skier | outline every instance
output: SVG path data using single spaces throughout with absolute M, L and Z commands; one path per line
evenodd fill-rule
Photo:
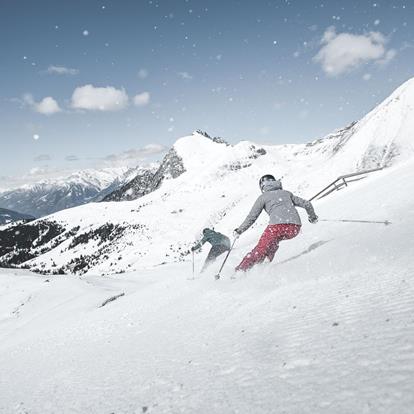
M 262 235 L 256 247 L 244 257 L 240 264 L 236 267 L 235 271 L 246 271 L 256 264 L 263 262 L 266 256 L 271 262 L 279 246 L 279 241 L 296 237 L 300 230 L 301 226 L 301 221 L 295 206 L 305 208 L 308 215 L 309 222 L 316 223 L 318 219 L 310 202 L 294 195 L 290 192 L 282 189 L 282 183 L 271 175 L 265 175 L 260 178 L 259 184 L 262 194 L 258 197 L 246 219 L 239 227 L 233 231 L 236 238 L 245 231 L 256 221 L 263 209 L 268 213 L 270 221 Z
M 196 245 L 191 248 L 191 251 L 195 251 L 201 248 L 204 243 L 209 242 L 212 246 L 210 251 L 200 272 L 202 272 L 213 262 L 222 254 L 230 249 L 230 239 L 226 236 L 209 228 L 205 228 L 203 231 L 203 237 Z

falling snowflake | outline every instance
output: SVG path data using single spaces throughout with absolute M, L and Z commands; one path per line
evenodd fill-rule
M 41 137 L 37 134 L 34 134 L 33 137 L 34 140 L 37 140 Z
M 87 30 L 85 30 L 82 32 L 83 36 L 88 36 L 89 35 L 89 31 Z
M 148 71 L 146 69 L 142 68 L 138 71 L 138 76 L 140 79 L 144 79 L 147 78 L 148 75 Z

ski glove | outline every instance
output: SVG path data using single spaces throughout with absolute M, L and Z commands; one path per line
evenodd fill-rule
M 191 247 L 191 251 L 193 252 L 197 250 L 196 246 L 192 246 L 194 247 Z
M 314 224 L 318 222 L 318 216 L 314 215 L 315 216 L 309 216 L 308 219 L 310 223 Z
M 238 238 L 241 234 L 240 230 L 237 228 L 233 231 L 233 234 L 234 238 Z

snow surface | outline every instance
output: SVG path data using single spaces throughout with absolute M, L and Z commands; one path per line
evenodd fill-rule
M 39 276 L 24 270 L 0 270 L 0 412 L 5 413 L 296 413 L 390 413 L 412 414 L 414 405 L 414 269 L 412 235 L 414 227 L 414 159 L 385 170 L 315 203 L 319 216 L 328 219 L 390 220 L 390 225 L 362 223 L 322 222 L 315 225 L 305 222 L 301 234 L 294 240 L 283 242 L 273 263 L 262 265 L 248 273 L 231 280 L 232 269 L 254 244 L 263 227 L 257 226 L 240 237 L 219 281 L 212 279 L 218 265 L 192 280 L 191 261 L 143 268 L 139 271 L 113 276 Z M 104 300 L 122 293 L 126 294 L 100 308 Z M 200 269 L 205 253 L 196 257 L 196 270 Z

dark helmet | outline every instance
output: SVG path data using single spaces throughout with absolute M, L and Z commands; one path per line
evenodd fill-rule
M 263 186 L 265 182 L 270 181 L 276 181 L 275 177 L 272 175 L 269 174 L 262 176 L 259 181 L 259 186 L 261 190 L 263 190 Z

